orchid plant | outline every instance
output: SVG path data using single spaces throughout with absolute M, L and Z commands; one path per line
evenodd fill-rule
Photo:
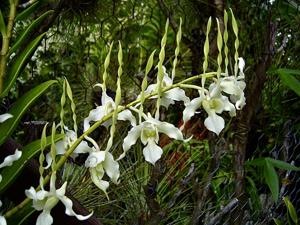
M 63 184 L 60 188 L 56 189 L 56 173 L 66 161 L 69 156 L 74 158 L 83 153 L 89 153 L 84 165 L 89 170 L 91 179 L 95 185 L 105 193 L 108 199 L 107 190 L 110 184 L 105 175 L 115 184 L 119 183 L 120 173 L 119 160 L 123 159 L 132 146 L 136 144 L 139 139 L 144 146 L 143 153 L 145 160 L 153 165 L 162 157 L 163 150 L 159 145 L 160 132 L 173 139 L 180 141 L 189 141 L 191 137 L 184 137 L 181 131 L 185 124 L 203 107 L 206 117 L 204 124 L 208 130 L 220 135 L 225 126 L 225 121 L 222 116 L 223 111 L 227 111 L 231 117 L 235 116 L 237 110 L 241 110 L 245 103 L 244 88 L 245 90 L 244 72 L 245 60 L 238 55 L 239 40 L 237 23 L 231 10 L 232 27 L 235 35 L 234 64 L 234 74 L 229 76 L 228 65 L 229 52 L 228 43 L 228 32 L 227 28 L 228 16 L 226 10 L 224 15 L 225 31 L 221 32 L 220 23 L 216 19 L 218 35 L 217 40 L 218 52 L 217 63 L 218 67 L 216 72 L 208 72 L 209 36 L 212 20 L 208 19 L 204 52 L 203 73 L 186 79 L 174 84 L 174 79 L 176 75 L 176 68 L 180 47 L 182 33 L 181 26 L 181 19 L 178 32 L 176 36 L 176 48 L 170 77 L 164 64 L 165 56 L 165 48 L 167 41 L 167 35 L 169 23 L 167 20 L 159 54 L 157 66 L 157 78 L 156 83 L 148 85 L 148 73 L 153 68 L 155 51 L 150 56 L 147 63 L 140 93 L 136 100 L 126 105 L 121 105 L 121 85 L 123 57 L 121 44 L 119 41 L 118 56 L 119 63 L 116 95 L 114 99 L 107 95 L 106 87 L 108 71 L 113 44 L 111 44 L 104 63 L 104 70 L 101 83 L 94 86 L 102 89 L 101 105 L 91 110 L 88 116 L 84 119 L 83 126 L 84 133 L 79 136 L 78 132 L 76 111 L 71 88 L 67 80 L 63 80 L 63 91 L 61 102 L 60 122 L 58 126 L 52 125 L 52 131 L 51 148 L 50 152 L 44 156 L 46 133 L 46 125 L 43 131 L 41 140 L 40 169 L 40 185 L 38 189 L 32 187 L 25 191 L 27 199 L 4 215 L 9 218 L 21 207 L 32 200 L 34 209 L 42 212 L 37 219 L 36 225 L 49 225 L 53 223 L 53 219 L 50 213 L 52 208 L 60 201 L 65 205 L 67 215 L 74 216 L 80 220 L 88 219 L 92 214 L 85 216 L 76 214 L 72 208 L 72 202 L 66 195 L 67 183 Z M 167 107 L 176 101 L 183 101 L 185 108 L 183 112 L 183 127 L 179 128 L 170 123 L 161 120 L 160 106 Z M 115 157 L 112 148 L 116 127 L 118 120 L 129 121 L 131 127 L 122 144 L 123 153 Z M 110 133 L 108 142 L 100 148 L 98 143 L 89 136 L 95 129 L 101 125 L 106 127 Z M 71 106 L 73 122 L 73 130 L 69 129 L 64 123 L 66 101 L 69 100 Z M 154 115 L 144 110 L 144 103 L 149 99 L 156 101 L 156 109 Z M 186 96 L 184 89 L 188 88 L 196 89 L 200 96 L 192 99 Z M 2 165 L 9 166 L 13 161 L 18 159 L 20 153 L 16 151 L 16 155 L 8 157 Z M 57 128 L 64 134 L 64 139 L 58 142 L 53 141 Z M 201 78 L 201 86 L 187 83 Z M 10 115 L 5 114 L 0 116 L 0 122 L 10 118 Z M 50 190 L 46 191 L 43 186 L 50 180 Z M 51 173 L 44 177 L 44 171 L 51 168 Z M 0 225 L 4 224 L 4 217 L 0 215 Z M 43 166 L 45 159 L 48 166 Z M 222 61 L 223 55 L 225 55 L 224 64 Z

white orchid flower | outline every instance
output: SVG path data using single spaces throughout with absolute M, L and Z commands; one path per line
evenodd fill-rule
M 135 144 L 138 138 L 140 138 L 142 142 L 145 146 L 143 150 L 143 154 L 146 161 L 154 165 L 156 161 L 160 159 L 163 152 L 162 148 L 158 145 L 159 137 L 159 133 L 163 133 L 167 135 L 171 138 L 178 140 L 183 140 L 183 136 L 180 130 L 171 124 L 166 122 L 162 122 L 158 120 L 153 118 L 149 113 L 148 116 L 143 116 L 145 117 L 145 121 L 138 125 L 131 128 L 124 140 L 123 145 L 123 149 L 124 151 L 118 160 L 124 157 L 126 153 L 131 147 L 131 146 Z
M 16 149 L 14 154 L 10 155 L 6 157 L 5 157 L 4 161 L 0 164 L 0 169 L 4 167 L 10 166 L 12 165 L 14 161 L 18 160 L 21 157 L 22 153 L 22 152 L 17 149 Z
M 65 131 L 66 131 L 65 136 L 63 140 L 59 141 L 55 144 L 56 148 L 56 155 L 63 155 L 65 154 L 67 149 L 77 140 L 77 134 L 72 130 L 70 130 L 66 127 L 64 127 Z M 91 151 L 91 147 L 89 147 L 87 142 L 85 141 L 81 141 L 79 145 L 76 147 L 71 156 L 74 160 L 80 153 L 87 153 Z M 45 168 L 46 169 L 47 169 L 51 166 L 52 160 L 50 152 L 46 155 L 46 160 L 47 164 Z
M 7 225 L 7 223 L 5 217 L 0 214 L 0 225 Z M 2 202 L 0 199 L 0 207 L 2 207 Z
M 95 122 L 100 120 L 107 115 L 115 110 L 116 106 L 114 100 L 110 97 L 107 95 L 105 91 L 102 91 L 101 103 L 102 105 L 101 106 L 97 106 L 96 108 L 91 110 L 88 117 L 84 119 L 84 131 L 88 130 L 90 127 L 90 122 Z M 130 111 L 131 110 L 123 110 L 122 112 L 118 113 L 118 115 L 117 119 L 119 120 L 126 121 L 130 121 L 132 126 L 136 126 L 136 120 L 135 118 Z M 107 127 L 111 125 L 111 119 L 103 123 L 103 126 Z M 95 86 L 98 86 L 102 88 L 102 86 L 103 85 L 99 84 Z
M 63 204 L 64 204 L 66 209 L 65 211 L 66 215 L 73 216 L 74 216 L 79 220 L 85 220 L 89 218 L 93 213 L 90 214 L 86 216 L 79 215 L 74 212 L 72 208 L 73 204 L 71 200 L 66 196 L 65 195 L 67 183 L 66 181 L 59 189 L 56 189 L 55 185 L 56 179 L 56 174 L 55 172 L 51 175 L 50 182 L 50 191 L 47 191 L 43 190 L 37 191 L 32 187 L 29 189 L 24 191 L 27 197 L 32 199 L 33 201 L 33 207 L 37 210 L 42 212 L 38 217 L 36 223 L 36 225 L 49 225 L 53 224 L 53 219 L 50 213 L 51 213 L 52 208 L 54 208 L 60 200 Z
M 225 125 L 225 121 L 221 116 L 217 115 L 225 111 L 229 111 L 230 116 L 236 116 L 236 111 L 234 105 L 230 102 L 226 96 L 221 95 L 221 91 L 219 82 L 217 81 L 216 83 L 212 83 L 209 88 L 209 91 L 200 91 L 200 97 L 193 99 L 186 107 L 183 112 L 183 120 L 184 124 L 195 114 L 197 109 L 201 108 L 201 105 L 209 116 L 205 119 L 204 124 L 208 130 L 212 131 L 218 135 L 223 129 Z
M 8 113 L 4 113 L 6 114 L 1 114 L 0 117 L 0 123 L 2 123 L 7 120 L 13 117 L 14 116 Z
M 7 223 L 5 217 L 0 215 L 0 225 L 7 225 Z
M 183 101 L 185 105 L 191 100 L 185 95 L 185 91 L 180 88 L 174 88 L 162 93 L 161 100 L 161 105 L 167 108 L 170 107 L 168 106 L 175 103 L 175 101 Z M 164 74 L 163 78 L 162 85 L 163 88 L 168 87 L 173 85 L 173 80 L 171 79 L 166 71 L 166 69 L 163 65 L 163 70 Z M 150 84 L 145 91 L 145 94 L 149 94 L 157 90 L 157 84 Z M 152 99 L 157 98 L 157 96 L 153 96 Z
M 14 154 L 8 156 L 4 158 L 4 160 L 0 165 L 0 169 L 4 167 L 10 166 L 14 163 L 13 162 L 18 160 L 22 156 L 22 152 L 17 149 L 16 149 Z M 0 182 L 2 181 L 2 177 L 0 173 Z
M 246 103 L 245 95 L 244 94 L 244 90 L 246 86 L 246 84 L 244 80 L 244 74 L 243 70 L 245 65 L 244 59 L 240 57 L 239 60 L 239 76 L 229 76 L 222 78 L 220 78 L 220 86 L 223 92 L 224 92 L 230 95 L 230 99 L 234 104 L 235 102 L 236 109 L 241 110 L 244 106 Z
M 93 148 L 93 150 L 89 155 L 87 159 L 86 158 L 85 166 L 88 167 L 91 175 L 91 178 L 95 185 L 105 193 L 108 199 L 108 196 L 106 191 L 109 186 L 109 182 L 104 180 L 103 179 L 104 174 L 106 173 L 113 183 L 118 184 L 119 182 L 118 180 L 120 175 L 119 166 L 118 162 L 115 161 L 112 154 L 107 151 L 101 151 L 98 149 Z

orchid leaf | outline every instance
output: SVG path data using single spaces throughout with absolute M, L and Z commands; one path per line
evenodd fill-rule
M 9 55 L 11 54 L 20 48 L 21 45 L 26 41 L 28 37 L 36 27 L 38 27 L 45 18 L 54 12 L 53 10 L 50 10 L 46 12 L 32 22 L 23 33 L 22 33 L 14 44 L 9 51 Z
M 299 171 L 300 169 L 300 168 L 299 168 L 288 163 L 280 160 L 276 160 L 272 158 L 265 158 L 265 160 L 266 160 L 275 167 L 279 169 L 288 170 L 292 170 Z
M 7 223 L 8 225 L 12 224 L 16 225 L 29 224 L 25 222 L 29 222 L 27 220 L 30 215 L 35 212 L 35 210 L 32 206 L 32 201 L 29 201 L 25 206 L 20 209 L 12 216 L 7 219 Z
M 275 169 L 274 168 L 272 164 L 271 164 L 267 161 L 265 161 L 264 172 L 264 176 L 266 183 L 268 186 L 271 192 L 273 200 L 276 202 L 277 202 L 279 194 L 279 179 Z
M 29 18 L 29 16 L 33 14 L 33 12 L 34 12 L 38 9 L 41 4 L 41 1 L 37 1 L 31 5 L 27 8 L 18 14 L 15 19 L 17 21 L 25 20 Z
M 32 54 L 36 49 L 43 37 L 44 37 L 45 33 L 43 33 L 36 38 L 30 43 L 28 45 L 20 54 L 13 63 L 8 73 L 4 83 L 4 87 L 5 87 L 3 91 L 0 95 L 0 98 L 2 98 L 6 96 L 13 85 L 19 74 L 21 73 L 22 69 L 25 65 L 26 61 Z
M 300 96 L 300 81 L 293 75 L 300 75 L 300 70 L 282 69 L 278 69 L 277 72 L 278 73 L 280 78 L 284 84 L 292 90 L 299 96 Z
M 21 172 L 25 166 L 28 161 L 29 160 L 40 152 L 41 148 L 41 142 L 42 141 L 38 140 L 27 145 L 21 149 L 22 151 L 22 155 L 20 159 L 14 162 L 12 166 L 6 167 L 1 171 L 2 179 L 1 185 L 0 188 L 0 193 L 3 193 L 14 181 Z M 44 141 L 45 146 L 44 147 L 46 148 L 51 145 L 51 137 L 47 137 Z M 54 137 L 54 141 L 56 142 L 62 139 L 63 139 L 64 135 L 63 134 L 59 134 Z
M 8 112 L 10 114 L 14 117 L 10 119 L 5 121 L 5 122 L 0 124 L 0 145 L 11 135 L 15 128 L 18 124 L 20 120 L 23 115 L 37 98 L 46 91 L 49 87 L 58 81 L 52 80 L 45 82 L 32 89 L 26 93 L 20 98 L 16 101 L 14 105 Z
M 293 205 L 289 199 L 288 197 L 283 197 L 284 202 L 288 210 L 288 212 L 291 218 L 295 224 L 298 224 L 298 218 L 297 213 Z

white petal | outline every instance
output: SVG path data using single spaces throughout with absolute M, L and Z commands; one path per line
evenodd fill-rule
M 105 160 L 105 151 L 98 151 L 94 152 L 91 152 L 85 162 L 85 167 L 96 167 L 97 165 Z
M 240 75 L 241 77 L 244 73 L 243 70 L 245 66 L 245 62 L 243 58 L 241 57 L 239 57 L 238 60 L 238 66 L 240 71 Z
M 162 96 L 160 105 L 166 107 L 164 108 L 168 109 L 169 105 L 175 104 L 174 100 L 171 99 L 164 96 L 164 93 L 163 96 Z
M 81 153 L 88 153 L 92 151 L 92 148 L 87 145 L 89 144 L 85 141 L 81 141 L 79 145 L 78 145 L 74 151 L 74 153 L 80 154 Z
M 210 115 L 205 119 L 204 124 L 208 130 L 209 130 L 219 135 L 219 133 L 223 130 L 225 123 L 223 118 L 219 116 L 215 113 L 210 113 Z
M 224 105 L 224 110 L 229 112 L 229 115 L 232 117 L 236 116 L 236 111 L 235 107 L 228 99 L 228 97 L 224 96 L 221 97 Z
M 106 94 L 106 92 L 102 91 L 101 101 L 102 105 L 103 106 L 108 104 L 112 104 L 113 107 L 115 105 L 114 101 L 111 97 Z
M 246 105 L 246 100 L 244 94 L 242 94 L 238 100 L 236 101 L 236 105 L 235 103 L 237 109 L 240 110 Z
M 116 119 L 120 120 L 125 121 L 130 121 L 132 126 L 136 126 L 136 119 L 132 114 L 130 110 L 125 110 L 123 111 L 118 114 L 118 118 Z
M 7 225 L 7 223 L 5 217 L 1 216 L 0 217 L 0 225 Z
M 0 164 L 0 168 L 7 167 L 5 166 L 10 166 L 14 163 L 13 162 L 17 160 L 21 157 L 22 153 L 22 152 L 17 149 L 16 149 L 15 153 L 12 155 L 8 155 L 10 156 L 5 157 L 4 161 Z
M 8 113 L 4 113 L 6 114 L 1 114 L 0 117 L 0 123 L 2 123 L 7 120 L 13 117 L 14 116 Z
M 36 191 L 33 187 L 30 187 L 30 189 L 25 190 L 25 195 L 29 198 L 30 198 L 34 200 L 42 200 L 48 196 L 48 192 L 43 190 L 41 190 L 37 192 Z
M 183 122 L 185 123 L 190 120 L 190 119 L 195 113 L 198 108 L 200 108 L 201 104 L 203 100 L 203 97 L 199 97 L 194 99 L 189 103 L 187 104 L 183 112 Z
M 160 159 L 163 152 L 163 151 L 154 141 L 150 141 L 146 147 L 145 146 L 143 150 L 143 154 L 144 156 L 146 161 L 149 162 L 154 165 L 156 162 L 156 161 Z
M 89 123 L 92 122 L 101 120 L 105 115 L 105 107 L 103 106 L 99 106 L 95 108 L 96 109 L 91 110 L 88 117 L 84 119 L 84 132 L 89 129 L 90 125 Z
M 171 86 L 173 83 L 172 79 L 169 77 L 167 71 L 166 73 L 166 69 L 164 65 L 163 68 L 163 72 L 164 76 L 163 77 L 163 81 L 165 82 L 166 86 Z
M 119 160 L 125 157 L 126 152 L 130 149 L 132 145 L 134 145 L 139 137 L 140 137 L 143 124 L 140 125 L 132 127 L 130 131 L 129 131 L 127 135 L 124 139 L 123 146 L 123 151 L 124 151 L 119 157 L 117 160 Z
M 42 210 L 44 211 L 38 216 L 36 223 L 36 225 L 51 225 L 53 223 L 53 219 L 51 215 L 50 216 L 50 211 L 46 210 Z
M 65 139 L 60 141 L 59 141 L 55 144 L 56 148 L 56 155 L 62 155 L 64 154 L 67 147 L 68 141 L 67 143 L 67 139 Z
M 120 175 L 119 166 L 118 162 L 115 161 L 112 154 L 108 152 L 106 154 L 105 161 L 103 163 L 103 168 L 104 168 L 106 173 L 111 179 L 115 184 L 119 184 L 118 179 Z
M 47 169 L 50 168 L 51 165 L 53 160 L 52 159 L 50 152 L 46 154 L 46 159 L 47 165 L 43 168 Z
M 170 90 L 166 92 L 165 92 L 163 96 L 167 98 L 169 98 L 176 101 L 183 101 L 185 105 L 190 102 L 190 99 L 185 95 L 185 91 L 179 88 L 174 88 Z
M 66 191 L 67 183 L 68 182 L 64 182 L 64 183 L 60 188 L 55 191 L 55 193 L 58 199 L 59 198 L 60 198 L 64 196 Z
M 157 84 L 150 84 L 145 91 L 145 94 L 149 94 L 154 91 L 156 90 Z
M 109 186 L 109 182 L 102 180 L 104 174 L 104 170 L 96 170 L 96 168 L 90 168 L 90 171 L 91 179 L 96 186 L 106 194 L 107 198 L 108 198 L 107 192 L 106 191 Z
M 91 217 L 93 213 L 93 212 L 86 216 L 79 215 L 74 212 L 72 208 L 73 207 L 73 203 L 72 202 L 68 197 L 64 196 L 60 198 L 60 199 L 65 206 L 65 211 L 66 215 L 73 216 L 74 216 L 79 220 L 85 220 Z
M 183 136 L 181 130 L 176 127 L 172 124 L 165 122 L 160 122 L 160 123 L 157 127 L 158 131 L 167 135 L 171 138 L 178 140 L 183 140 Z
M 237 95 L 239 92 L 239 88 L 235 80 L 235 77 L 233 76 L 229 76 L 231 77 L 227 77 L 222 79 L 220 84 L 222 91 L 223 91 L 228 94 L 233 95 Z

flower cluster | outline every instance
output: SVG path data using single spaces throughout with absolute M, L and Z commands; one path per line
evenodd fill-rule
M 67 182 L 63 184 L 58 190 L 55 185 L 57 168 L 56 161 L 57 155 L 66 155 L 74 158 L 83 153 L 89 153 L 84 165 L 89 170 L 91 179 L 95 185 L 105 193 L 108 199 L 107 190 L 110 184 L 107 179 L 118 185 L 120 176 L 119 162 L 139 139 L 143 146 L 143 153 L 145 160 L 153 165 L 162 157 L 163 150 L 159 145 L 160 132 L 173 139 L 181 141 L 188 141 L 192 137 L 185 139 L 180 129 L 165 121 L 161 121 L 160 110 L 162 106 L 166 108 L 178 101 L 182 101 L 185 107 L 183 111 L 183 126 L 194 116 L 199 109 L 204 109 L 205 115 L 204 126 L 219 136 L 225 125 L 225 121 L 221 115 L 226 110 L 232 118 L 236 115 L 236 111 L 242 109 L 245 104 L 244 90 L 246 85 L 244 79 L 244 70 L 245 64 L 244 59 L 238 56 L 238 33 L 236 21 L 232 13 L 232 24 L 235 36 L 234 74 L 230 75 L 228 71 L 227 18 L 225 20 L 224 39 L 217 19 L 218 31 L 217 45 L 219 52 L 217 60 L 218 68 L 216 72 L 208 72 L 209 33 L 211 24 L 211 18 L 208 22 L 204 51 L 203 74 L 191 77 L 174 85 L 174 78 L 176 74 L 176 66 L 179 53 L 179 46 L 181 39 L 181 20 L 176 39 L 177 44 L 171 75 L 168 74 L 164 63 L 168 24 L 167 20 L 164 35 L 161 42 L 161 48 L 157 65 L 157 79 L 155 83 L 148 85 L 148 73 L 152 69 L 154 52 L 149 56 L 140 93 L 136 100 L 126 106 L 121 106 L 121 98 L 122 52 L 121 42 L 119 44 L 118 59 L 119 65 L 115 100 L 106 93 L 107 70 L 110 62 L 110 57 L 113 44 L 111 44 L 104 63 L 104 71 L 101 84 L 95 84 L 102 90 L 101 104 L 90 111 L 88 116 L 84 120 L 83 128 L 84 134 L 78 138 L 75 107 L 70 86 L 65 79 L 63 86 L 63 93 L 61 101 L 61 121 L 58 127 L 52 126 L 52 137 L 59 126 L 65 135 L 64 139 L 56 143 L 52 140 L 51 151 L 44 157 L 42 148 L 40 159 L 40 182 L 41 190 L 37 191 L 32 187 L 26 191 L 26 195 L 33 200 L 33 208 L 42 211 L 37 220 L 37 225 L 43 224 L 48 225 L 54 223 L 50 211 L 60 200 L 66 207 L 66 214 L 74 216 L 80 220 L 88 219 L 91 215 L 85 216 L 77 215 L 72 209 L 72 201 L 65 195 Z M 123 152 L 116 161 L 112 149 L 116 127 L 118 120 L 129 121 L 131 127 L 122 144 Z M 101 125 L 110 130 L 109 139 L 105 146 L 88 136 L 94 129 Z M 74 128 L 70 130 L 64 124 L 64 108 L 67 94 L 70 101 L 73 115 Z M 51 167 L 50 191 L 45 191 L 43 187 L 43 171 Z M 155 115 L 144 111 L 144 101 L 151 98 L 156 102 Z M 184 88 L 193 88 L 199 92 L 199 97 L 192 99 L 186 96 Z M 186 83 L 201 77 L 201 87 L 196 85 Z M 47 161 L 47 166 L 43 167 L 44 158 Z M 222 58 L 225 54 L 225 61 L 223 67 Z M 223 18 L 227 17 L 227 12 Z

